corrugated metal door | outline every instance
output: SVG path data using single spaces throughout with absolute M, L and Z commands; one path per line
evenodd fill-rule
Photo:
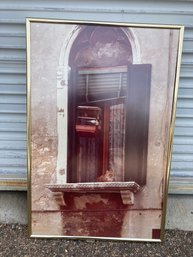
M 177 115 L 174 142 L 170 186 L 170 193 L 193 193 L 193 2 L 191 1 L 137 1 L 103 1 L 99 0 L 87 1 L 63 1 L 59 0 L 53 1 L 48 0 L 42 1 L 35 0 L 31 1 L 17 0 L 1 0 L 0 5 L 0 189 L 26 189 L 27 168 L 26 153 L 26 54 L 25 39 L 25 17 L 50 18 L 104 21 L 169 24 L 179 24 L 185 26 L 185 33 L 179 92 L 177 107 Z

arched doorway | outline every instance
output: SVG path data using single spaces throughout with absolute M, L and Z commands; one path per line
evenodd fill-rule
M 60 65 L 58 68 L 57 97 L 58 101 L 58 147 L 57 170 L 57 184 L 63 184 L 67 182 L 108 182 L 112 181 L 119 182 L 134 181 L 140 184 L 145 184 L 146 175 L 147 147 L 149 114 L 150 80 L 151 67 L 147 64 L 132 64 L 140 61 L 140 50 L 138 47 L 137 41 L 131 29 L 113 26 L 79 25 L 81 26 L 75 26 L 67 37 L 63 45 L 60 57 Z
M 67 182 L 110 182 L 115 181 L 120 182 L 124 182 L 125 142 L 125 133 L 126 107 L 125 103 L 127 83 L 126 84 L 127 66 L 133 62 L 132 52 L 132 48 L 130 43 L 124 32 L 119 28 L 107 26 L 85 26 L 81 31 L 74 42 L 71 48 L 69 61 L 69 65 L 71 69 L 70 76 L 70 81 L 68 89 L 68 118 L 68 169 Z

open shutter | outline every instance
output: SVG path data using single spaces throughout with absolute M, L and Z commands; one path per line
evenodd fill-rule
M 74 134 L 76 123 L 76 102 L 77 100 L 76 95 L 77 75 L 77 71 L 75 68 L 71 70 L 70 75 L 68 91 L 68 161 L 67 168 L 68 166 L 67 178 L 67 182 L 77 182 L 78 178 L 76 173 L 72 171 L 74 170 L 75 172 L 77 165 L 76 160 L 77 159 L 73 157 L 76 156 L 76 143 L 77 137 L 76 139 L 76 134 Z
M 137 64 L 135 65 L 128 65 L 128 84 L 126 110 L 126 135 L 125 142 L 126 140 L 125 149 L 125 181 L 134 181 L 143 186 L 146 182 L 147 151 L 148 141 L 149 110 L 150 94 L 151 70 L 151 64 Z

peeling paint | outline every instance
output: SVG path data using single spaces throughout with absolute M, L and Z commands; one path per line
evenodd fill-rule
M 58 108 L 58 112 L 64 112 L 64 109 L 62 108 Z
M 74 203 L 76 208 L 81 210 L 86 209 L 86 205 L 89 204 L 98 203 L 102 202 L 100 203 L 108 204 L 108 199 L 105 199 L 103 198 L 99 195 L 93 194 L 89 194 L 91 195 L 83 195 L 79 197 L 74 197 Z
M 65 173 L 65 169 L 60 169 L 59 171 L 60 175 L 64 175 Z
M 66 80 L 62 80 L 61 79 L 60 84 L 63 86 L 67 85 L 65 81 Z

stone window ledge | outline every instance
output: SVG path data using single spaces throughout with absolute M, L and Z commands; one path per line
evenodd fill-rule
M 50 184 L 46 186 L 51 190 L 51 191 L 55 193 L 56 198 L 58 199 L 60 193 L 64 196 L 64 193 L 68 192 L 77 193 L 89 193 L 87 192 L 94 193 L 120 193 L 121 195 L 122 200 L 123 204 L 130 205 L 134 205 L 134 194 L 138 192 L 140 190 L 140 186 L 135 182 L 131 181 L 127 182 L 104 182 L 84 183 L 76 183 L 56 184 Z

